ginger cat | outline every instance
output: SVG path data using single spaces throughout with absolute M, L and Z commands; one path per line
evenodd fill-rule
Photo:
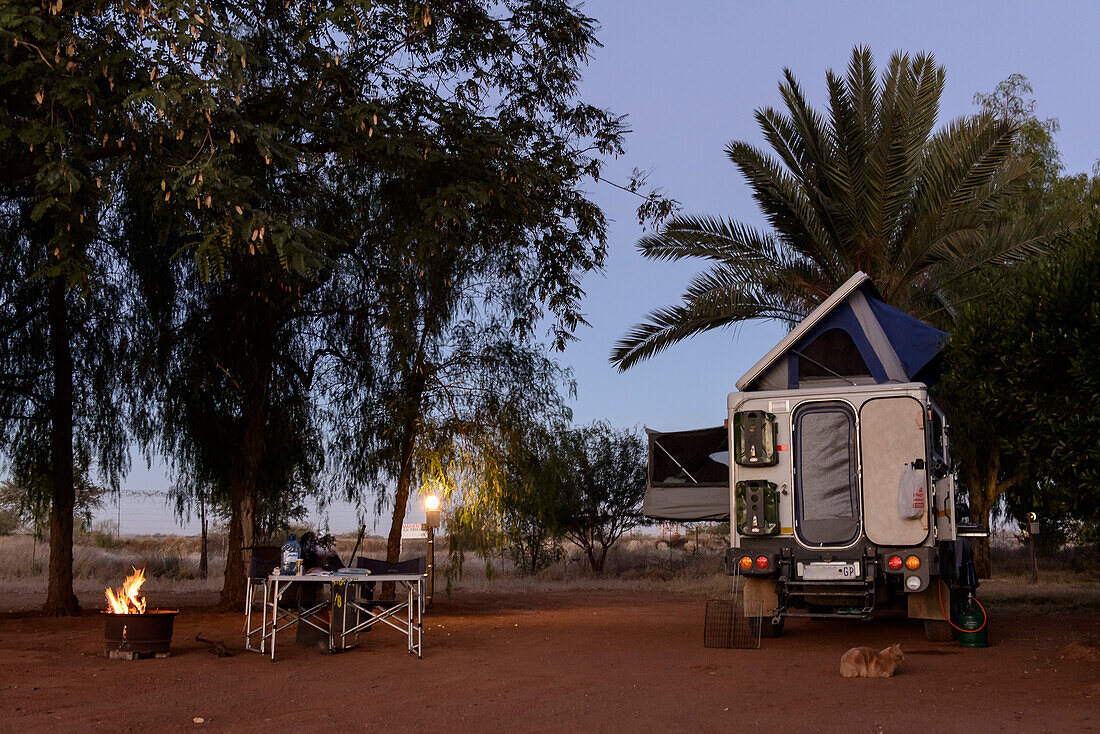
M 843 677 L 850 678 L 858 677 L 881 678 L 891 677 L 904 657 L 900 644 L 895 644 L 879 652 L 867 647 L 858 647 L 848 650 L 842 657 L 840 665 L 840 672 Z

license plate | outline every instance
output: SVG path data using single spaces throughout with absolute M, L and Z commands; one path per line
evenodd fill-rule
M 802 579 L 809 580 L 833 581 L 854 580 L 861 578 L 859 562 L 817 562 L 815 563 L 798 563 L 798 572 Z

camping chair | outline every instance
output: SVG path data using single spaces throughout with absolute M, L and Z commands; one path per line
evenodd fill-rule
M 246 589 L 246 650 L 264 653 L 265 648 L 264 625 L 268 601 L 267 596 L 267 578 L 279 564 L 281 547 L 277 546 L 251 546 L 243 549 L 252 551 Z M 260 625 L 254 625 L 256 586 L 263 586 L 263 602 L 259 610 L 261 614 Z M 260 637 L 258 646 L 253 644 L 253 638 L 257 633 Z
M 407 635 L 409 652 L 422 657 L 422 618 L 425 601 L 423 590 L 423 582 L 426 566 L 426 557 L 421 557 L 393 563 L 362 557 L 356 557 L 356 568 L 368 570 L 369 574 L 353 585 L 355 590 L 345 607 L 345 614 L 348 607 L 354 610 L 354 620 L 344 629 L 351 629 L 355 632 L 367 631 L 379 622 Z M 375 588 L 378 583 L 387 583 L 387 576 L 393 578 L 399 575 L 405 577 L 401 580 L 388 582 L 394 585 L 403 584 L 408 587 L 405 598 L 385 599 L 375 598 L 382 591 Z M 409 575 L 421 577 L 410 580 Z
M 418 574 L 422 575 L 426 573 L 426 557 L 423 556 L 394 563 L 360 556 L 356 560 L 356 568 L 369 570 L 371 579 L 377 578 L 383 582 L 385 574 Z M 375 587 L 376 581 L 372 581 L 360 586 L 365 588 L 365 592 L 360 595 L 357 602 L 363 606 L 383 610 L 388 607 L 392 607 L 402 602 L 394 599 L 387 600 L 375 599 Z M 421 599 L 421 614 L 423 611 L 423 599 Z

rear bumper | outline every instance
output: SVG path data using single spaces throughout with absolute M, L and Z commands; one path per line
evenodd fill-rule
M 928 588 L 931 578 L 939 574 L 939 555 L 937 549 L 925 546 L 915 547 L 878 546 L 867 542 L 843 550 L 802 548 L 789 538 L 742 538 L 740 548 L 729 548 L 726 557 L 726 572 L 731 575 L 770 577 L 794 594 L 825 595 L 834 592 L 862 593 L 865 586 L 888 581 L 898 584 L 905 593 L 919 593 Z M 889 560 L 896 555 L 901 561 L 900 568 L 890 568 Z M 753 558 L 753 564 L 747 569 L 740 565 L 743 557 Z M 761 557 L 769 559 L 766 567 L 761 569 L 755 560 Z

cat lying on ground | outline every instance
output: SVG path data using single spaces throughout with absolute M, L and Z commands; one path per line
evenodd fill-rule
M 843 677 L 850 678 L 858 677 L 881 678 L 891 677 L 904 657 L 900 644 L 895 644 L 879 652 L 867 647 L 858 647 L 848 650 L 842 657 L 840 665 L 840 673 Z

